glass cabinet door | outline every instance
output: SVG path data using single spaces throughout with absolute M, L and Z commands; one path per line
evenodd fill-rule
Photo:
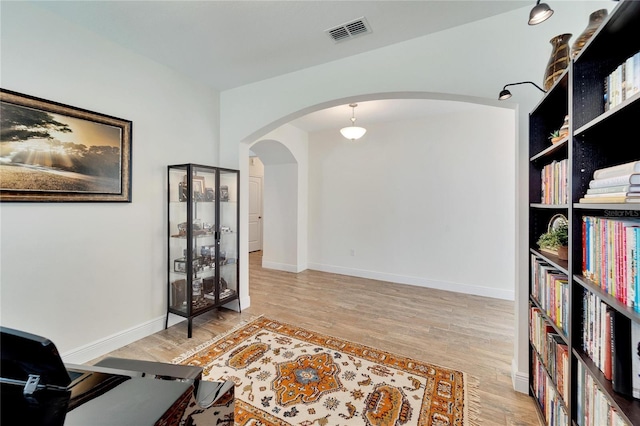
M 169 169 L 169 203 L 168 216 L 169 220 L 168 273 L 170 286 L 169 297 L 169 308 L 188 314 L 187 284 L 187 264 L 185 259 L 187 255 L 187 193 L 187 167 L 174 167 Z
M 237 171 L 219 169 L 219 176 L 220 183 L 219 192 L 219 209 L 220 237 L 219 242 L 220 278 L 219 282 L 220 286 L 219 293 L 221 303 L 226 303 L 225 300 L 233 299 L 238 297 L 238 246 L 239 242 L 238 235 L 238 193 L 239 175 Z
M 215 169 L 188 165 L 169 168 L 169 260 L 168 264 L 170 281 L 169 308 L 191 316 L 193 312 L 213 306 L 215 302 L 215 281 L 216 265 L 215 258 L 217 225 L 214 193 L 217 184 Z
M 215 169 L 193 166 L 192 168 L 193 200 L 191 204 L 193 233 L 192 244 L 192 264 L 195 271 L 192 288 L 192 308 L 196 310 L 212 307 L 215 303 L 215 287 L 216 263 L 215 258 L 217 219 L 215 204 L 215 189 L 217 185 L 216 173 Z

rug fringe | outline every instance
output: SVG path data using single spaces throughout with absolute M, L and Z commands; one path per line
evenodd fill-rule
M 249 324 L 258 320 L 265 315 L 258 315 L 247 320 L 243 320 L 238 324 L 231 329 L 215 337 L 208 341 L 203 343 L 175 358 L 170 361 L 173 364 L 178 364 L 184 361 L 202 350 L 211 346 L 215 344 L 219 341 L 225 338 L 239 329 Z
M 473 376 L 464 373 L 465 391 L 465 400 L 466 402 L 464 410 L 464 418 L 469 421 L 465 421 L 465 426 L 479 426 L 481 422 L 480 417 L 481 406 L 479 392 L 479 379 Z

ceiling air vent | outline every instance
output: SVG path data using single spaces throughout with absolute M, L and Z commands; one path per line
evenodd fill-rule
M 341 42 L 365 34 L 371 33 L 371 30 L 367 21 L 366 18 L 362 17 L 357 19 L 332 28 L 325 31 L 335 42 Z

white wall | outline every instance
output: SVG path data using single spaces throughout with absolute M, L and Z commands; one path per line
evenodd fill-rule
M 297 222 L 298 164 L 279 164 L 265 165 L 265 175 L 263 205 L 264 228 L 263 255 L 262 263 L 265 267 L 293 272 L 297 272 Z
M 299 272 L 307 269 L 308 226 L 308 137 L 307 133 L 291 125 L 283 125 L 251 145 L 251 149 L 259 156 L 264 166 L 264 194 L 263 198 L 264 208 L 264 225 L 263 258 L 262 263 L 264 267 L 292 272 Z
M 310 218 L 309 247 L 310 268 L 326 271 L 507 299 L 514 299 L 513 266 L 515 257 L 513 249 L 515 217 L 513 198 L 515 183 L 514 111 L 495 107 L 477 106 L 473 110 L 368 126 L 366 135 L 356 143 L 348 143 L 335 129 L 310 134 L 309 177 Z
M 528 80 L 541 83 L 545 68 L 551 52 L 550 39 L 556 35 L 569 32 L 577 37 L 586 27 L 590 13 L 601 8 L 612 9 L 616 2 L 592 1 L 557 1 L 552 4 L 555 12 L 552 18 L 540 25 L 530 26 L 526 23 L 532 5 L 524 2 L 522 9 L 434 34 L 230 90 L 221 93 L 221 133 L 220 162 L 227 167 L 241 167 L 246 157 L 246 147 L 239 145 L 241 141 L 252 141 L 292 119 L 321 108 L 382 97 L 402 92 L 422 93 L 427 97 L 447 95 L 475 97 L 490 105 L 504 84 Z M 517 109 L 516 154 L 516 192 L 513 199 L 516 209 L 516 236 L 510 249 L 517 255 L 513 266 L 516 298 L 516 340 L 512 374 L 515 389 L 528 392 L 527 294 L 528 258 L 527 246 L 528 164 L 528 113 L 540 99 L 541 93 L 529 85 L 513 87 L 514 98 L 501 105 Z M 248 281 L 246 258 L 241 260 L 241 286 L 246 286 Z M 246 223 L 247 213 L 241 204 L 241 223 Z
M 83 362 L 161 328 L 167 304 L 166 261 L 166 165 L 193 162 L 216 165 L 218 159 L 219 95 L 215 91 L 184 78 L 173 71 L 102 39 L 26 2 L 2 2 L 1 30 L 1 87 L 133 121 L 132 156 L 132 203 L 30 203 L 4 203 L 0 205 L 1 246 L 0 265 L 1 324 L 49 337 L 70 362 Z

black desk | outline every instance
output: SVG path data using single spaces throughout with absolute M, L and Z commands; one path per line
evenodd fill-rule
M 28 396 L 23 395 L 23 386 L 3 383 L 0 389 L 2 410 L 1 421 L 2 425 L 59 426 L 162 426 L 177 425 L 184 421 L 190 425 L 190 418 L 196 425 L 233 425 L 234 397 L 234 387 L 232 382 L 207 382 L 195 380 L 167 380 L 157 379 L 140 372 L 93 366 L 85 366 L 66 364 L 67 369 L 75 379 L 67 390 L 39 390 Z M 197 401 L 207 401 L 203 408 Z

